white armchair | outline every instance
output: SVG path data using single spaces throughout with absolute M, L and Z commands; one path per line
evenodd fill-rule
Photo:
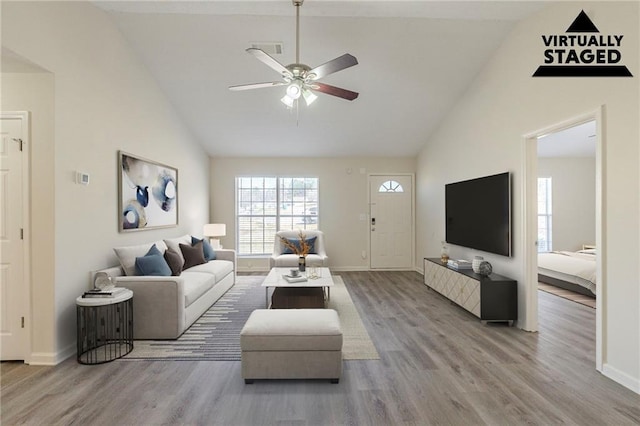
M 281 241 L 280 237 L 294 240 L 298 240 L 300 231 L 296 230 L 294 231 L 278 231 L 275 236 L 273 253 L 270 259 L 270 267 L 294 267 L 298 266 L 298 256 L 295 254 L 284 254 L 285 248 Z M 302 232 L 307 239 L 316 237 L 313 253 L 306 255 L 306 262 L 307 266 L 328 266 L 328 257 L 325 251 L 324 235 L 322 231 L 314 230 L 303 230 Z

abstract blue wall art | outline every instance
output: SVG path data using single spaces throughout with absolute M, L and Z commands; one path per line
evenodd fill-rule
M 178 169 L 138 157 L 119 151 L 119 231 L 123 232 L 166 227 L 175 227 L 178 223 Z

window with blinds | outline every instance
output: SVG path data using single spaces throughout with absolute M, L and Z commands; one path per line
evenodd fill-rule
M 278 230 L 295 230 L 318 229 L 318 178 L 308 177 L 251 177 L 236 177 L 237 231 L 236 237 L 238 254 L 243 255 L 257 254 L 263 255 L 272 253 L 275 234 Z
M 547 252 L 552 251 L 552 180 L 550 176 L 545 178 L 538 178 L 538 252 Z

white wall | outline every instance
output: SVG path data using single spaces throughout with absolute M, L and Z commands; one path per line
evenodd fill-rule
M 538 158 L 538 177 L 552 177 L 552 250 L 558 250 L 575 251 L 581 249 L 583 244 L 595 244 L 595 158 L 574 158 L 561 157 L 557 158 Z
M 360 214 L 369 214 L 368 197 L 368 173 L 415 173 L 415 158 L 288 158 L 211 158 L 211 218 L 213 222 L 227 223 L 227 236 L 221 240 L 222 246 L 235 248 L 235 180 L 236 176 L 259 175 L 282 176 L 311 176 L 319 178 L 319 227 L 325 234 L 327 252 L 331 268 L 337 270 L 348 270 L 369 269 L 369 249 L 368 245 L 369 225 L 368 220 L 360 220 Z M 240 268 L 250 270 L 268 270 L 268 259 L 241 259 L 239 261 Z M 364 260 L 361 255 L 363 249 L 368 254 Z
M 514 257 L 510 259 L 498 256 L 484 255 L 494 266 L 494 271 L 518 280 L 519 292 L 519 325 L 527 314 L 524 299 L 527 287 L 535 283 L 525 283 L 522 247 L 523 227 L 522 219 L 523 135 L 596 110 L 601 105 L 605 105 L 604 142 L 605 149 L 604 182 L 604 206 L 606 210 L 603 227 L 604 245 L 601 249 L 604 257 L 603 310 L 603 370 L 608 376 L 640 392 L 640 316 L 637 303 L 640 298 L 639 243 L 639 141 L 638 26 L 638 3 L 588 3 L 584 5 L 568 2 L 550 5 L 537 15 L 519 24 L 508 37 L 440 127 L 428 140 L 419 156 L 417 168 L 418 208 L 418 252 L 420 256 L 437 256 L 444 231 L 444 183 L 510 170 L 514 177 Z M 543 61 L 543 47 L 541 35 L 563 33 L 583 7 L 602 33 L 624 34 L 622 58 L 635 77 L 631 78 L 531 78 L 532 73 Z M 475 254 L 471 250 L 453 247 L 453 256 L 470 258 Z
M 34 337 L 44 334 L 44 346 L 35 346 L 39 352 L 31 360 L 38 363 L 55 363 L 75 353 L 75 298 L 89 288 L 89 271 L 118 263 L 111 247 L 140 243 L 191 232 L 200 233 L 209 216 L 208 204 L 209 166 L 208 157 L 187 130 L 146 69 L 105 13 L 86 2 L 2 2 L 2 42 L 5 47 L 50 72 L 49 85 L 43 92 L 43 98 L 53 99 L 53 116 L 44 118 L 48 126 L 33 148 L 32 156 L 43 164 L 32 162 L 32 183 L 43 187 L 34 188 L 32 228 L 41 232 L 32 236 L 32 246 L 37 247 L 43 237 L 45 245 L 33 253 L 34 277 L 43 279 L 33 287 L 45 286 L 47 291 L 34 293 Z M 179 205 L 180 223 L 177 228 L 120 234 L 118 230 L 117 181 L 117 150 L 125 151 L 179 168 Z M 29 101 L 15 107 L 34 111 L 33 129 L 44 127 L 35 114 L 42 102 L 35 93 Z M 74 171 L 86 171 L 92 178 L 89 186 L 74 184 Z M 40 318 L 40 309 L 54 311 L 54 318 Z M 10 90 L 18 91 L 26 89 L 18 79 Z M 40 263 L 54 262 L 54 270 L 40 268 Z

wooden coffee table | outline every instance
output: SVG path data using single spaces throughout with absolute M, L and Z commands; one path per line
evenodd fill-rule
M 274 293 L 278 303 L 283 304 L 287 308 L 296 308 L 313 307 L 308 305 L 317 305 L 314 307 L 324 307 L 324 301 L 330 299 L 330 289 L 334 284 L 329 268 L 325 267 L 320 267 L 316 268 L 317 276 L 312 278 L 311 272 L 312 268 L 307 268 L 307 271 L 301 273 L 301 276 L 307 277 L 307 281 L 294 283 L 290 283 L 282 276 L 290 273 L 291 268 L 273 267 L 262 284 L 265 289 L 265 306 L 269 309 L 269 288 L 274 288 Z M 317 306 L 318 297 L 321 297 L 322 302 L 322 306 Z M 317 296 L 319 291 L 322 296 Z

